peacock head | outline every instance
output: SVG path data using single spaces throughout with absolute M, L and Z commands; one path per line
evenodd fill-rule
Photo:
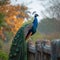
M 35 15 L 34 17 L 38 17 L 40 15 L 36 14 Z

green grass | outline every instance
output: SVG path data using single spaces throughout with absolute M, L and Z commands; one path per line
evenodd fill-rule
M 0 39 L 0 51 L 2 49 L 4 44 L 2 39 Z
M 0 60 L 8 60 L 8 54 L 0 50 Z

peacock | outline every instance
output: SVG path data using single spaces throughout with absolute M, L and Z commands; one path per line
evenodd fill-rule
M 37 18 L 38 14 L 35 14 L 34 19 L 32 23 L 32 25 L 31 30 L 30 28 L 27 34 L 26 37 L 27 40 L 31 35 L 35 34 L 38 24 L 38 22 Z
M 34 35 L 37 29 L 38 23 L 38 19 L 37 18 L 38 14 L 35 14 L 33 22 L 31 24 L 27 24 L 21 27 L 16 34 L 12 42 L 12 44 L 10 50 L 9 56 L 8 60 L 27 60 L 27 45 L 26 41 L 31 35 L 32 37 L 33 33 Z

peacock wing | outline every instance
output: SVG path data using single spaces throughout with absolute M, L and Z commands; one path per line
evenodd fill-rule
M 27 34 L 32 27 L 34 25 L 31 23 L 29 24 L 27 24 L 24 30 L 24 32 L 25 38 Z

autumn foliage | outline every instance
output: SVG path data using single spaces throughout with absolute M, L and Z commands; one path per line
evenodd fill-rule
M 5 21 L 6 23 L 9 27 L 10 31 L 12 31 L 15 35 L 17 31 L 20 27 L 21 27 L 24 21 L 24 18 L 27 18 L 28 16 L 26 12 L 25 12 L 27 9 L 27 7 L 22 5 L 20 6 L 21 5 L 13 6 L 9 4 L 6 5 L 4 5 L 0 6 L 0 13 L 4 13 L 5 15 Z M 4 36 L 3 31 L 3 30 L 7 30 L 6 29 L 4 26 L 2 31 L 2 29 L 0 29 L 0 34 L 1 32 L 0 36 L 1 35 L 3 36 L 2 39 Z

